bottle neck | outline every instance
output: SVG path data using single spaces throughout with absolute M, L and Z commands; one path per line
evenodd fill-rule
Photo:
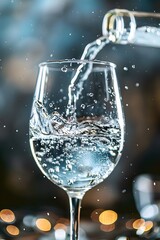
M 134 15 L 130 11 L 123 9 L 115 9 L 110 11 L 104 16 L 104 17 L 102 25 L 102 32 L 104 36 L 108 37 L 111 42 L 113 42 L 125 44 L 132 41 L 134 39 L 136 28 L 136 23 Z
M 158 13 L 137 12 L 125 10 L 126 9 L 114 9 L 110 11 L 104 16 L 104 17 L 102 25 L 102 30 L 103 36 L 106 36 L 109 40 L 111 42 L 120 43 L 122 44 L 133 43 L 141 45 L 152 46 L 156 46 L 160 47 L 160 14 Z M 148 41 L 152 39 L 151 43 Z

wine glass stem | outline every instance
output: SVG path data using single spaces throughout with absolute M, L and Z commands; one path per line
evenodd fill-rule
M 69 195 L 70 212 L 70 240 L 78 240 L 79 227 L 80 219 L 80 211 L 82 198 L 79 198 L 73 197 Z

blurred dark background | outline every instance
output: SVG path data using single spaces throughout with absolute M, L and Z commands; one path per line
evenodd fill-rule
M 52 208 L 57 210 L 60 215 L 69 217 L 68 198 L 64 192 L 44 178 L 36 165 L 30 152 L 28 132 L 31 106 L 39 62 L 53 59 L 80 58 L 86 44 L 93 41 L 102 34 L 102 21 L 106 12 L 114 8 L 124 8 L 130 10 L 153 12 L 160 12 L 160 0 L 140 0 L 117 1 L 105 0 L 88 0 L 84 1 L 72 0 L 0 0 L 0 193 L 0 209 L 7 208 L 25 211 L 38 211 L 44 208 Z M 86 194 L 82 204 L 82 219 L 90 220 L 90 213 L 97 208 L 104 208 L 115 209 L 121 216 L 137 214 L 132 193 L 132 185 L 135 177 L 140 174 L 145 173 L 160 174 L 160 168 L 160 49 L 126 45 L 109 44 L 102 51 L 96 59 L 112 61 L 117 64 L 117 73 L 121 90 L 126 120 L 126 142 L 121 160 L 109 178 Z

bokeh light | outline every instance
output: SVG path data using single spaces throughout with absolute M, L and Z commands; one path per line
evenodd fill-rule
M 91 213 L 91 217 L 92 221 L 97 222 L 99 222 L 99 218 L 100 214 L 105 210 L 103 209 L 96 209 Z
M 1 210 L 0 214 L 0 218 L 5 222 L 10 223 L 14 221 L 15 219 L 15 215 L 12 210 L 8 209 L 4 209 L 2 210 Z
M 55 230 L 55 239 L 58 240 L 65 240 L 66 238 L 66 233 L 64 229 L 59 229 Z
M 107 225 L 113 224 L 113 223 L 117 221 L 118 217 L 118 216 L 116 212 L 112 210 L 106 210 L 102 212 L 99 217 L 99 220 L 102 224 Z
M 137 230 L 137 234 L 139 235 L 143 234 L 143 233 L 148 231 L 152 229 L 153 225 L 153 222 L 151 221 L 146 221 L 143 219 L 138 219 L 134 221 L 133 224 L 133 228 Z
M 146 232 L 152 229 L 153 225 L 153 222 L 151 221 L 146 221 L 145 224 L 145 232 Z
M 38 218 L 36 221 L 36 226 L 39 230 L 44 231 L 46 232 L 51 230 L 51 224 L 49 220 L 44 218 Z
M 101 224 L 100 229 L 105 232 L 112 232 L 115 228 L 115 224 L 105 225 Z
M 61 223 L 57 223 L 54 227 L 54 230 L 61 229 L 65 230 L 66 231 L 67 230 L 67 226 L 66 225 Z
M 143 219 L 136 219 L 133 223 L 133 227 L 134 229 L 138 229 L 144 227 L 145 223 L 145 220 Z
M 125 225 L 127 229 L 132 230 L 133 228 L 133 223 L 135 220 L 136 219 L 131 219 L 127 221 Z
M 10 235 L 15 236 L 19 235 L 20 231 L 19 231 L 18 227 L 17 227 L 13 225 L 8 225 L 6 228 L 6 230 Z

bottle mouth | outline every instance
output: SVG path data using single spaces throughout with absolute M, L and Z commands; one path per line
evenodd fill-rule
M 111 42 L 120 42 L 126 44 L 124 43 L 132 42 L 134 38 L 136 29 L 136 23 L 135 18 L 132 12 L 124 9 L 114 9 L 110 11 L 105 14 L 102 24 L 102 34 L 107 37 L 108 37 Z

